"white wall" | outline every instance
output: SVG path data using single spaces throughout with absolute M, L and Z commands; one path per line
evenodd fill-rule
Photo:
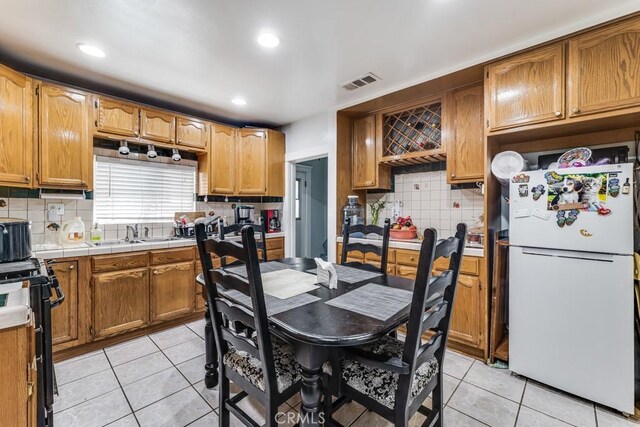
M 334 213 L 336 209 L 336 109 L 312 116 L 284 126 L 282 130 L 286 136 L 286 190 L 284 215 L 283 222 L 286 235 L 285 256 L 293 256 L 295 250 L 294 225 L 295 221 L 292 217 L 293 208 L 291 194 L 293 194 L 293 182 L 295 178 L 295 163 L 327 156 L 328 160 L 327 175 L 327 207 L 328 215 L 327 226 L 328 256 L 329 260 L 335 260 L 335 239 L 336 219 Z

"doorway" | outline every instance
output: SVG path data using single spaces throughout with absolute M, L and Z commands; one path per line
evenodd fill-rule
M 295 256 L 311 258 L 320 257 L 326 260 L 327 256 L 327 180 L 328 166 L 327 157 L 302 162 L 296 164 L 296 178 L 294 188 L 295 239 Z

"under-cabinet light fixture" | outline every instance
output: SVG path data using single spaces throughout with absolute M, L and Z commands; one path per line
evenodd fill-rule
M 173 148 L 172 151 L 172 159 L 174 162 L 178 162 L 181 161 L 182 158 L 178 150 L 179 149 Z
M 148 158 L 152 159 L 156 158 L 158 154 L 157 153 L 153 144 L 148 144 L 147 149 L 147 153 L 146 153 Z
M 130 154 L 130 149 L 129 149 L 127 141 L 123 140 L 120 142 L 120 146 L 118 150 L 119 154 L 122 155 L 126 156 Z

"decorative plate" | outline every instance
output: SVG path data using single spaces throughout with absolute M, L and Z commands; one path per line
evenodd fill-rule
M 591 150 L 587 148 L 582 147 L 569 150 L 559 157 L 558 162 L 559 165 L 565 164 L 572 165 L 576 162 L 585 164 L 586 165 L 592 154 Z

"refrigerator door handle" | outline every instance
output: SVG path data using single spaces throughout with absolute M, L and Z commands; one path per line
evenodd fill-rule
M 589 253 L 585 252 L 563 251 L 559 250 L 536 248 L 523 248 L 522 253 L 527 255 L 542 256 L 556 257 L 560 258 L 575 259 L 589 261 L 610 262 L 614 262 L 614 255 L 610 254 Z

